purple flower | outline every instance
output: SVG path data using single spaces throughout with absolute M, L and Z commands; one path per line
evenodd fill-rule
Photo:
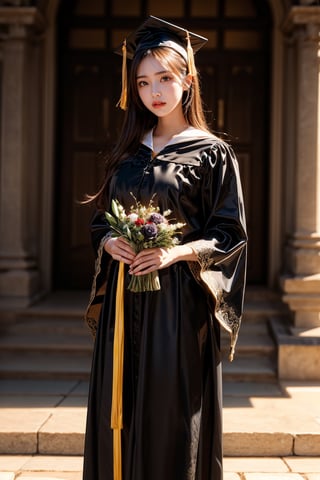
M 146 224 L 141 228 L 141 232 L 144 236 L 146 240 L 151 240 L 157 237 L 158 232 L 156 224 L 152 222 Z
M 150 216 L 149 221 L 152 222 L 157 225 L 165 222 L 165 219 L 161 214 L 157 213 L 152 213 Z

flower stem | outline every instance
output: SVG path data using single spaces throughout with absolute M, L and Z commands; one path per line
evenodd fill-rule
M 128 288 L 131 291 L 137 293 L 139 292 L 154 291 L 160 290 L 160 282 L 159 278 L 158 271 L 153 271 L 153 272 L 140 276 L 132 275 Z

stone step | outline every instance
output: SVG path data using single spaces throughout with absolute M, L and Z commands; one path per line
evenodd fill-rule
M 255 323 L 259 324 L 264 321 L 271 317 L 280 316 L 286 316 L 287 312 L 286 308 L 281 303 L 277 302 L 255 301 L 247 301 L 244 306 L 243 323 Z
M 88 328 L 84 328 L 78 331 L 70 330 L 64 321 L 60 320 L 51 327 L 51 321 L 45 321 L 46 327 L 42 322 L 38 329 L 38 320 L 26 324 L 16 325 L 7 332 L 3 333 L 0 337 L 0 350 L 25 351 L 69 351 L 92 351 L 93 345 L 93 340 Z M 267 325 L 257 325 L 249 324 L 242 326 L 237 345 L 237 350 L 238 354 L 265 355 L 273 354 L 275 350 L 275 344 L 268 332 Z M 221 345 L 223 350 L 227 350 L 230 342 L 229 333 L 223 332 L 221 338 Z
M 24 335 L 21 333 L 17 334 L 8 334 L 0 338 L 0 350 L 14 353 L 15 352 L 27 352 L 34 353 L 41 352 L 45 353 L 60 352 L 68 352 L 73 353 L 75 352 L 92 354 L 93 346 L 93 340 L 88 334 L 87 336 L 81 335 L 68 335 L 56 334 L 56 333 L 48 335 L 44 334 Z
M 226 358 L 223 362 L 223 369 L 222 367 L 224 381 L 234 381 L 257 382 L 277 382 L 277 373 L 275 363 L 273 360 L 268 357 L 261 357 L 243 356 L 237 355 L 233 362 L 229 362 Z
M 89 330 L 84 321 L 83 316 L 89 296 L 88 292 L 53 292 L 46 298 L 21 312 L 15 322 L 6 332 L 2 332 L 0 336 L 0 378 L 35 378 L 88 379 L 90 370 L 90 361 L 93 345 L 93 341 Z M 226 366 L 224 374 L 226 378 L 235 380 L 274 381 L 276 374 L 276 356 L 275 345 L 270 335 L 268 327 L 268 316 L 277 312 L 278 316 L 282 315 L 277 294 L 264 289 L 249 289 L 247 293 L 245 314 L 236 351 L 236 359 L 232 365 L 228 363 L 229 335 L 222 331 L 221 347 Z
M 0 359 L 0 378 L 41 379 L 66 379 L 85 380 L 89 379 L 91 364 L 91 349 L 77 351 L 76 348 L 67 352 L 63 351 L 54 351 L 46 352 L 46 346 L 41 350 L 40 346 L 37 351 L 6 351 L 1 348 Z M 263 357 L 255 358 L 238 355 L 233 362 L 229 362 L 226 357 L 223 363 L 223 375 L 225 380 L 230 380 L 264 382 L 274 382 L 276 379 L 276 369 L 274 363 L 267 357 Z
M 264 356 L 269 356 L 274 358 L 276 354 L 276 345 L 269 332 L 266 322 L 258 324 L 243 324 L 241 328 L 236 348 L 236 357 L 241 356 L 255 356 L 259 357 Z M 230 345 L 230 338 L 228 332 L 222 332 L 221 339 L 221 349 L 224 355 L 227 355 Z
M 83 319 L 78 317 L 60 317 L 58 316 L 54 318 L 44 317 L 34 317 L 20 319 L 13 325 L 9 328 L 7 333 L 21 335 L 31 335 L 46 334 L 50 335 L 54 334 L 71 335 L 69 336 L 80 335 L 87 337 L 91 337 L 89 328 Z M 241 328 L 241 334 L 238 341 L 241 342 L 241 338 L 249 336 L 262 337 L 270 337 L 270 335 L 267 320 L 265 319 L 257 323 L 253 322 L 243 322 Z M 222 329 L 221 330 L 221 336 L 227 340 L 229 338 L 229 334 Z M 2 332 L 3 336 L 6 332 Z
M 33 318 L 29 318 L 19 319 L 15 324 L 10 327 L 9 332 L 18 334 L 31 335 L 42 333 L 52 334 L 79 335 L 87 336 L 90 335 L 89 329 L 83 319 L 79 319 L 78 317 L 63 317 L 65 318 L 58 317 L 54 318 L 42 317 L 37 317 Z
M 5 352 L 1 351 L 0 356 L 0 378 L 15 379 L 53 379 L 60 380 L 64 379 L 89 380 L 91 365 L 91 352 L 86 353 L 82 351 L 80 354 L 76 351 L 67 352 L 50 352 L 50 355 L 43 352 Z
M 93 340 L 90 333 L 77 335 L 66 333 L 61 323 L 60 329 L 46 332 L 30 331 L 24 324 L 22 331 L 18 328 L 5 334 L 0 337 L 0 358 L 4 358 L 0 365 L 0 377 L 5 378 L 32 378 L 77 378 L 82 379 L 89 378 L 90 362 L 93 346 Z M 271 381 L 275 376 L 275 366 L 272 360 L 275 355 L 274 343 L 268 335 L 267 325 L 263 324 L 258 325 L 244 324 L 237 347 L 235 360 L 232 364 L 227 360 L 230 340 L 228 335 L 224 334 L 222 340 L 222 350 L 225 361 L 225 376 L 230 379 L 264 381 Z
M 28 319 L 45 318 L 54 320 L 60 318 L 83 322 L 84 315 L 89 298 L 89 291 L 57 291 L 51 293 L 45 298 L 40 300 L 38 303 L 20 311 L 19 318 Z M 263 287 L 256 287 L 248 286 L 246 292 L 244 314 L 243 322 L 258 322 L 271 316 L 280 315 L 284 315 L 288 312 L 285 306 L 281 301 L 281 297 L 278 293 Z
M 47 296 L 41 299 L 36 303 L 23 310 L 20 311 L 19 316 L 22 317 L 33 317 L 31 318 L 40 317 L 61 317 L 70 318 L 74 317 L 83 318 L 90 295 L 89 291 L 56 291 L 52 292 Z

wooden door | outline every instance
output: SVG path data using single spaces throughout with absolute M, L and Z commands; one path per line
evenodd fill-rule
M 84 204 L 87 194 L 91 195 L 96 191 L 103 176 L 105 157 L 119 131 L 122 113 L 114 109 L 119 90 L 120 76 L 120 67 L 115 72 L 114 63 L 110 64 L 105 56 L 72 54 L 66 58 L 66 64 L 64 70 L 64 88 L 61 93 L 62 110 L 59 116 L 61 123 L 58 127 L 60 131 L 61 144 L 57 147 L 58 163 L 56 191 L 57 192 L 56 223 L 57 227 L 55 265 L 55 284 L 57 288 L 88 288 L 93 274 L 94 255 L 90 244 L 89 226 L 94 210 L 93 204 Z M 113 75 L 107 74 L 113 68 Z
M 266 274 L 268 218 L 267 210 L 268 202 L 268 159 L 267 126 L 268 111 L 266 107 L 268 75 L 264 63 L 258 55 L 250 55 L 224 55 L 222 63 L 217 60 L 214 64 L 211 58 L 202 60 L 203 64 L 201 70 L 202 86 L 208 119 L 217 135 L 232 145 L 236 153 L 239 164 L 244 194 L 249 241 L 248 258 L 248 282 L 257 284 L 264 283 Z

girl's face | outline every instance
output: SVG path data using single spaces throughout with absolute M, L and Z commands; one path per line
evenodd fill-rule
M 182 110 L 182 100 L 183 92 L 188 88 L 189 80 L 187 75 L 187 77 L 182 74 L 178 76 L 165 68 L 153 55 L 148 54 L 142 60 L 137 70 L 137 76 L 136 80 L 138 93 L 142 102 L 146 108 L 158 117 L 165 117 L 174 112 Z

